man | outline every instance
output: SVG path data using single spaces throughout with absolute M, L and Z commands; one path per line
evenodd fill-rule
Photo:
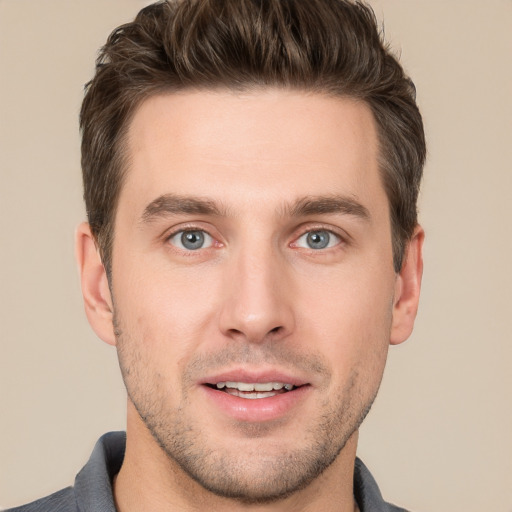
M 422 269 L 423 232 L 416 220 L 416 201 L 426 152 L 422 124 L 414 99 L 414 86 L 380 40 L 372 11 L 362 4 L 341 0 L 186 0 L 157 3 L 142 10 L 134 21 L 113 31 L 98 60 L 95 78 L 88 84 L 81 112 L 83 175 L 88 222 L 77 229 L 77 253 L 87 316 L 98 337 L 116 347 L 128 397 L 127 432 L 104 435 L 72 487 L 16 510 L 152 511 L 167 510 L 384 511 L 401 510 L 384 502 L 372 477 L 356 454 L 358 430 L 378 391 L 389 345 L 404 342 L 411 332 L 417 309 Z

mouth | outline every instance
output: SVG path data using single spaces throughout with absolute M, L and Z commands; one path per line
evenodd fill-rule
M 205 407 L 213 407 L 213 411 L 220 411 L 222 415 L 243 423 L 263 423 L 292 417 L 294 411 L 299 414 L 300 408 L 306 404 L 311 396 L 314 389 L 314 384 L 299 376 L 277 370 L 255 371 L 251 372 L 246 369 L 236 369 L 220 374 L 207 376 L 201 383 L 206 400 Z
M 221 381 L 216 383 L 206 383 L 206 386 L 219 391 L 241 398 L 252 400 L 257 399 L 262 399 L 284 394 L 304 386 L 297 386 L 291 383 L 279 382 L 260 382 L 256 383 L 227 381 Z

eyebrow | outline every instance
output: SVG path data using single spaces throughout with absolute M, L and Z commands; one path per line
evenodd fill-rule
M 144 210 L 140 220 L 146 223 L 150 222 L 158 218 L 174 215 L 186 214 L 193 215 L 226 216 L 226 210 L 220 207 L 217 203 L 212 200 L 203 198 L 199 198 L 191 196 L 183 196 L 172 194 L 164 194 L 149 203 Z
M 326 214 L 341 214 L 353 216 L 369 222 L 371 216 L 368 209 L 354 198 L 337 195 L 331 196 L 319 196 L 307 197 L 299 199 L 290 207 L 285 207 L 284 213 L 290 216 L 295 217 Z
M 172 194 L 164 194 L 149 203 L 146 207 L 141 217 L 142 222 L 149 223 L 158 218 L 175 215 L 201 215 L 227 217 L 227 209 L 211 199 L 191 196 L 183 196 Z M 325 214 L 341 214 L 353 216 L 366 221 L 370 220 L 370 214 L 367 208 L 355 199 L 347 196 L 334 195 L 330 196 L 310 196 L 301 198 L 290 204 L 285 204 L 282 210 L 282 216 L 301 217 Z

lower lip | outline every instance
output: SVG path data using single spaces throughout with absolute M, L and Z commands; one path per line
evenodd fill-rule
M 270 421 L 282 418 L 300 404 L 306 397 L 311 390 L 311 386 L 305 385 L 288 392 L 275 395 L 267 398 L 253 399 L 248 399 L 230 395 L 229 393 L 222 391 L 203 385 L 202 388 L 206 394 L 209 401 L 226 414 L 236 420 L 247 422 L 261 422 Z

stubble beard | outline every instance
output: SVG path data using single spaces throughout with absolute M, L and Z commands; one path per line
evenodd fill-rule
M 359 427 L 371 406 L 370 402 L 358 416 L 353 418 L 346 407 L 342 406 L 338 412 L 330 415 L 326 414 L 316 426 L 308 431 L 309 443 L 305 446 L 275 452 L 275 445 L 271 445 L 272 453 L 266 452 L 265 426 L 252 425 L 248 428 L 241 429 L 254 443 L 253 451 L 246 450 L 242 452 L 218 447 L 212 447 L 202 432 L 177 411 L 173 418 L 163 423 L 157 419 L 160 415 L 148 411 L 143 404 L 134 404 L 151 434 L 173 464 L 177 466 L 205 489 L 220 497 L 233 499 L 245 504 L 262 504 L 280 501 L 305 488 L 323 473 L 336 459 L 350 438 Z
M 267 438 L 277 426 L 264 424 L 239 425 L 237 434 L 243 434 L 245 439 L 252 441 L 251 447 L 241 451 L 229 446 L 229 441 L 220 447 L 188 414 L 190 400 L 187 392 L 190 375 L 185 371 L 182 380 L 182 396 L 179 406 L 172 409 L 168 407 L 170 392 L 164 385 L 163 380 L 148 370 L 151 366 L 141 353 L 137 351 L 137 342 L 133 343 L 117 328 L 117 346 L 121 370 L 129 398 L 154 439 L 169 459 L 171 472 L 178 468 L 208 491 L 220 497 L 232 499 L 245 504 L 261 504 L 279 501 L 305 488 L 323 473 L 336 459 L 350 438 L 357 430 L 371 408 L 380 384 L 380 377 L 373 391 L 367 396 L 363 393 L 365 376 L 361 375 L 357 368 L 353 368 L 351 377 L 344 388 L 330 393 L 330 397 L 339 397 L 339 401 L 326 397 L 320 408 L 322 413 L 315 425 L 310 427 L 302 436 L 304 440 L 300 446 L 284 449 Z M 264 355 L 251 353 L 249 348 L 242 352 L 229 349 L 213 356 L 215 360 L 236 361 L 241 364 L 248 362 L 297 360 L 297 356 L 289 355 L 286 360 L 279 349 Z M 309 366 L 316 368 L 320 365 L 325 368 L 318 358 L 312 358 Z M 198 358 L 190 365 L 197 373 L 197 367 L 202 365 Z

